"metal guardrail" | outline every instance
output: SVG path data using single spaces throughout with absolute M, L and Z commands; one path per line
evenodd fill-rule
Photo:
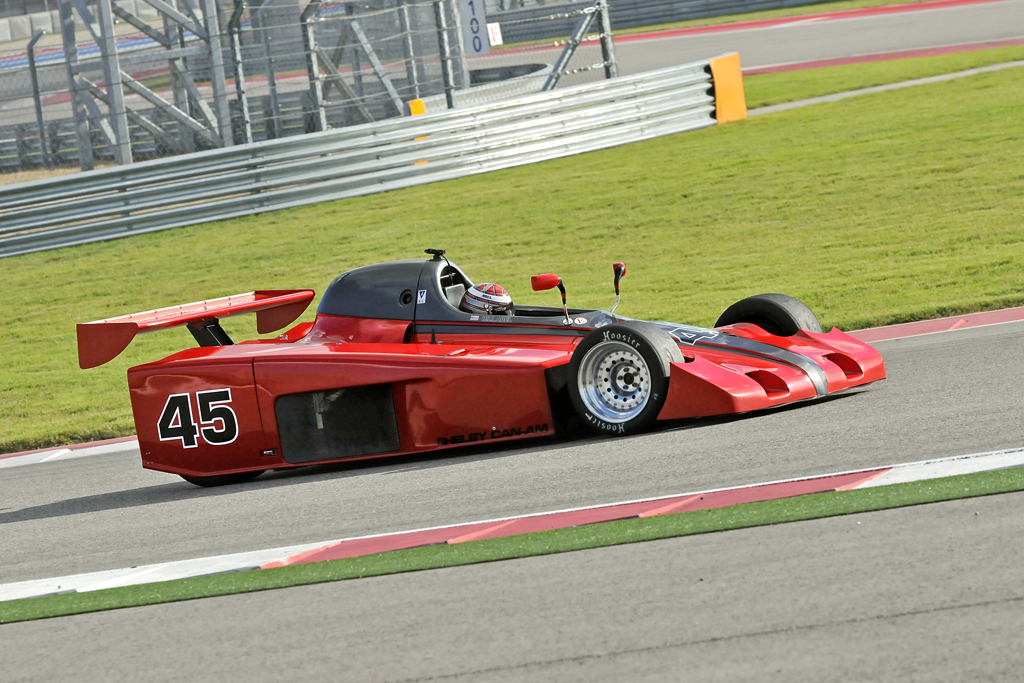
M 53 249 L 414 186 L 586 152 L 713 125 L 715 107 L 707 61 L 702 61 L 490 104 L 416 117 L 393 119 L 314 134 L 231 147 L 0 188 L 0 257 Z

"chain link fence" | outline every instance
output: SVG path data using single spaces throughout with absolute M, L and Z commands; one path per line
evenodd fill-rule
M 533 6 L 530 14 L 492 23 L 486 13 L 523 2 L 466 0 L 369 0 L 341 3 L 262 0 L 247 3 L 209 0 L 221 32 L 219 44 L 203 37 L 203 5 L 192 0 L 85 0 L 63 0 L 60 12 L 53 12 L 48 33 L 38 29 L 30 40 L 0 53 L 0 172 L 71 166 L 108 165 L 310 133 L 412 114 L 480 104 L 608 77 L 611 60 L 602 50 L 601 36 L 611 37 L 596 17 L 594 1 Z M 113 13 L 110 33 L 95 32 L 105 9 Z M 221 126 L 217 103 L 224 102 L 230 126 Z M 124 110 L 124 131 L 120 131 L 113 110 Z M 573 37 L 588 16 L 587 30 Z M 545 38 L 524 40 L 540 32 Z

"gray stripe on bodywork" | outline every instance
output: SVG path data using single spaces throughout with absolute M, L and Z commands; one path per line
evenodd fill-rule
M 722 348 L 734 353 L 761 358 L 770 358 L 804 372 L 813 383 L 817 396 L 823 396 L 828 394 L 827 376 L 820 366 L 805 356 L 781 348 L 712 329 L 702 328 L 662 321 L 653 323 L 666 331 L 678 342 L 684 345 Z

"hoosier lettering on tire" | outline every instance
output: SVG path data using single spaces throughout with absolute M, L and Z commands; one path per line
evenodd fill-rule
M 617 323 L 598 329 L 586 336 L 574 350 L 569 367 L 569 395 L 574 408 L 583 420 L 596 431 L 618 435 L 632 434 L 648 427 L 656 420 L 666 399 L 671 362 L 683 362 L 683 357 L 675 341 L 664 331 L 650 324 L 630 321 Z

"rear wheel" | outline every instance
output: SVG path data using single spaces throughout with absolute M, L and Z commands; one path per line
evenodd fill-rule
M 757 325 L 771 334 L 779 336 L 791 336 L 800 330 L 821 333 L 822 329 L 816 316 L 806 305 L 794 298 L 783 294 L 771 293 L 749 297 L 730 306 L 720 317 L 714 327 L 719 327 L 740 323 L 749 323 Z
M 254 479 L 266 470 L 253 471 L 221 475 L 197 477 L 181 475 L 184 480 L 192 484 L 203 487 L 214 487 L 242 483 Z
M 652 425 L 664 404 L 667 393 L 671 362 L 683 362 L 683 357 L 675 341 L 661 329 L 645 323 L 628 322 L 615 324 L 596 330 L 583 339 L 575 350 L 569 365 L 569 396 L 575 410 L 585 422 L 597 431 L 619 435 L 636 433 Z

